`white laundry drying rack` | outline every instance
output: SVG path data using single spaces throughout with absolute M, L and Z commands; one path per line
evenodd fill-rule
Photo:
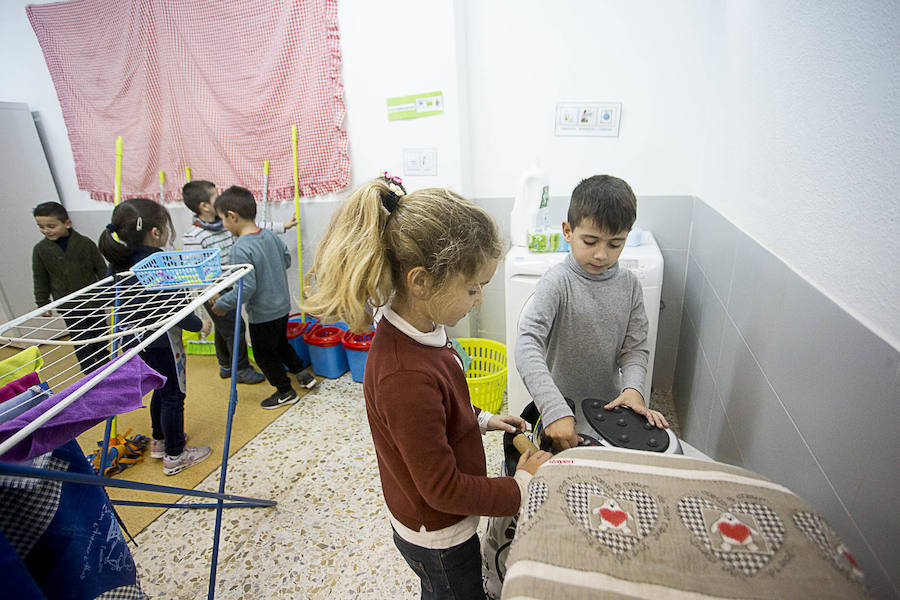
M 223 507 L 266 507 L 276 505 L 275 501 L 224 494 L 233 417 L 237 401 L 236 378 L 232 377 L 218 492 L 214 492 L 112 479 L 99 475 L 92 476 L 37 468 L 3 461 L 3 455 L 67 407 L 72 404 L 168 330 L 223 290 L 236 285 L 238 291 L 235 330 L 235 338 L 239 336 L 240 319 L 244 276 L 254 268 L 250 265 L 223 265 L 221 275 L 199 287 L 148 292 L 130 270 L 115 274 L 0 326 L 0 348 L 43 346 L 41 378 L 57 394 L 82 378 L 79 360 L 72 367 L 64 364 L 73 358 L 76 347 L 106 342 L 112 344 L 110 363 L 94 370 L 81 387 L 0 444 L 0 475 L 19 476 L 215 499 L 216 503 L 194 504 L 176 504 L 119 500 L 112 504 L 184 508 L 216 508 L 208 599 L 214 598 L 217 562 Z M 113 317 L 112 332 L 86 339 L 55 339 L 68 335 L 68 329 L 57 316 L 44 316 L 51 308 L 71 322 L 82 321 L 86 323 Z M 112 417 L 107 422 L 101 456 L 100 474 L 105 472 Z M 122 350 L 122 342 L 134 339 L 136 333 L 141 337 L 138 344 Z M 231 374 L 237 373 L 237 354 L 233 351 Z M 141 294 L 141 302 L 128 302 Z

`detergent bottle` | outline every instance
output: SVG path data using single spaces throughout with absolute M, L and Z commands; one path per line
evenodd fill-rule
M 518 246 L 529 246 L 530 236 L 536 233 L 544 233 L 549 226 L 549 186 L 547 174 L 536 162 L 534 166 L 523 173 L 515 199 L 510 220 L 511 224 L 510 235 L 512 244 Z

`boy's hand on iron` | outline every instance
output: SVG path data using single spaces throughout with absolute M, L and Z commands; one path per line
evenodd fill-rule
M 544 429 L 545 435 L 552 439 L 554 451 L 558 452 L 570 448 L 577 447 L 583 439 L 577 435 L 574 417 L 563 417 L 553 422 Z
M 611 410 L 617 406 L 625 406 L 632 409 L 634 412 L 647 418 L 648 422 L 658 428 L 668 428 L 669 424 L 665 418 L 659 411 L 648 409 L 640 393 L 632 388 L 628 388 L 614 400 L 603 407 L 607 410 Z
M 526 428 L 526 423 L 522 418 L 511 415 L 493 415 L 489 420 L 487 424 L 487 430 L 501 430 L 509 433 L 524 432 Z
M 517 469 L 522 469 L 534 475 L 540 466 L 553 456 L 549 453 L 542 450 L 532 454 L 531 450 L 527 450 L 521 455 L 517 465 Z

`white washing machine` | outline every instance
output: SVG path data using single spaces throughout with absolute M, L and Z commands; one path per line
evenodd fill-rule
M 537 282 L 548 269 L 566 257 L 567 252 L 547 253 L 531 253 L 526 247 L 513 246 L 506 256 L 505 265 L 505 285 L 508 413 L 518 416 L 531 399 L 515 365 L 514 354 L 520 316 L 533 296 Z M 648 333 L 650 352 L 645 388 L 650 391 L 652 379 L 659 314 L 664 261 L 654 237 L 650 232 L 635 230 L 629 238 L 629 243 L 640 241 L 640 245 L 626 245 L 619 259 L 619 266 L 635 272 L 642 286 L 644 303 L 649 323 Z

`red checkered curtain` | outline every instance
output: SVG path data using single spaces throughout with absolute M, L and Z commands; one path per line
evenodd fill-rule
M 165 201 L 178 201 L 188 165 L 193 179 L 209 179 L 221 187 L 240 185 L 250 189 L 261 199 L 264 160 L 270 160 L 269 199 L 275 201 L 293 198 L 292 124 L 298 124 L 300 194 L 305 196 L 336 191 L 348 186 L 350 165 L 343 119 L 345 115 L 337 18 L 337 0 L 76 0 L 25 8 L 42 49 L 59 98 L 73 152 L 79 186 L 98 200 L 113 201 L 116 136 L 123 136 L 122 196 L 160 198 L 159 171 L 167 172 Z

